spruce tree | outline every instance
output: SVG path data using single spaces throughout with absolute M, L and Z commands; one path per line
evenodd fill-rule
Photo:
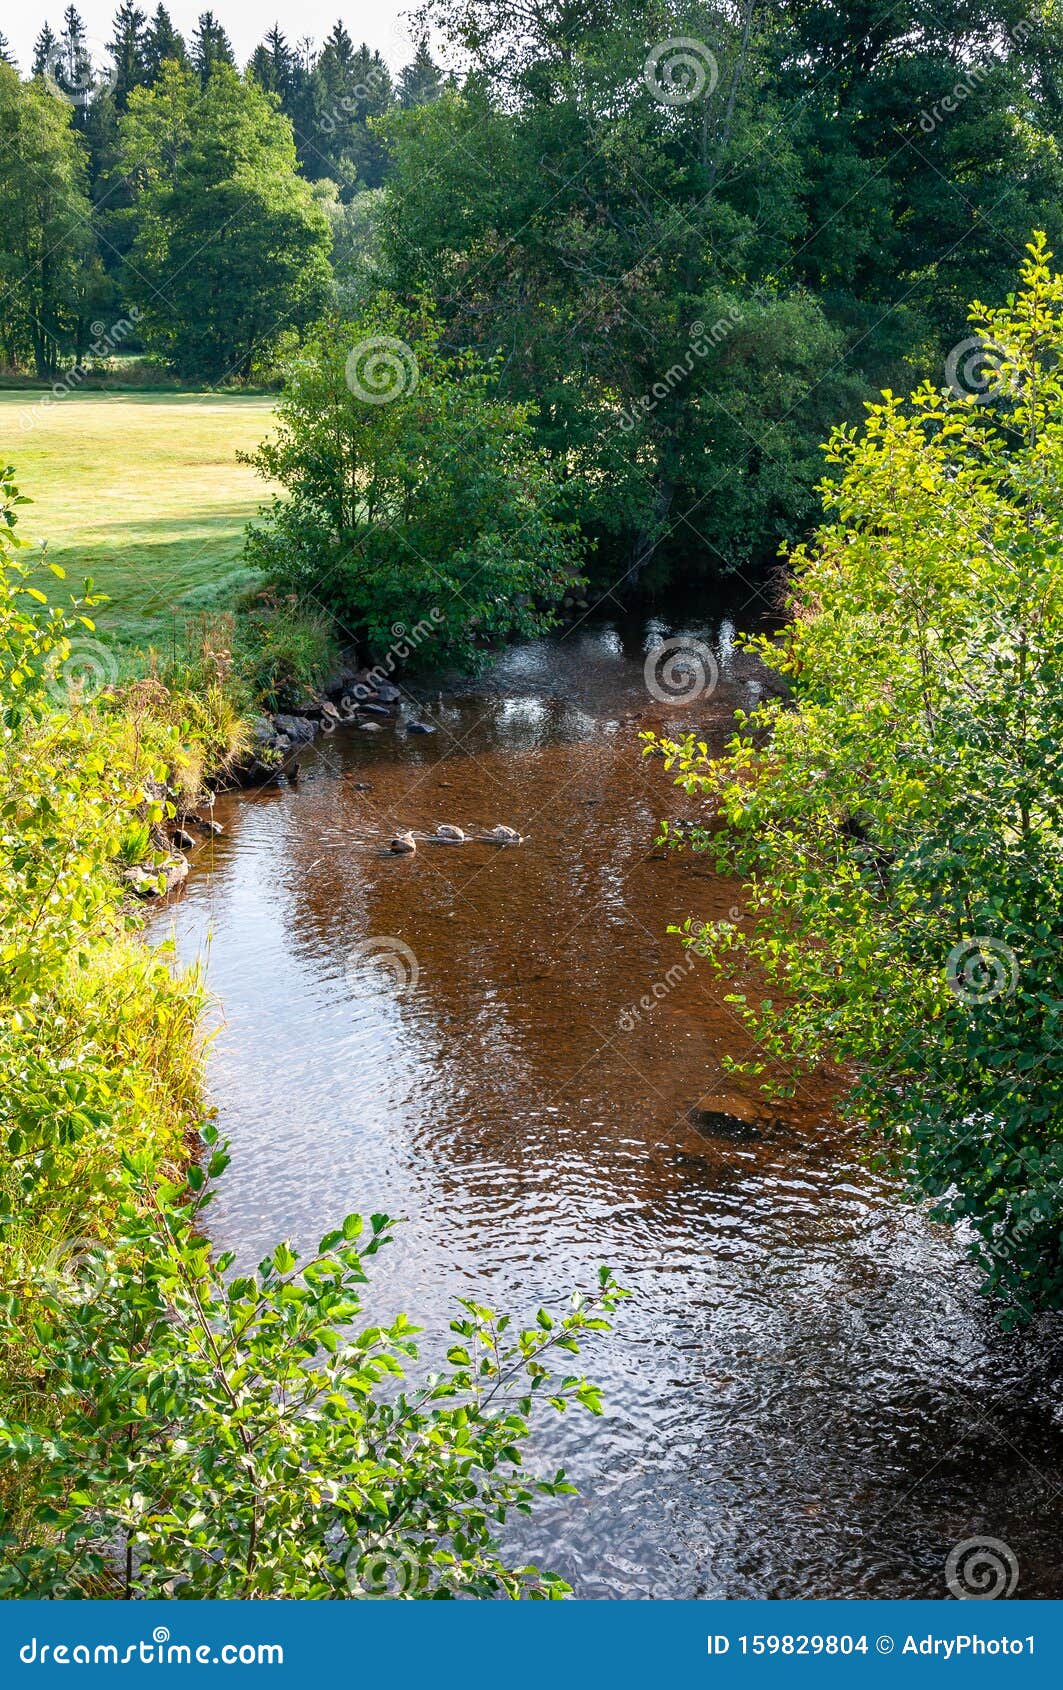
M 32 75 L 37 77 L 53 72 L 59 45 L 58 40 L 49 24 L 45 23 L 38 36 L 34 46 L 32 65 Z
M 146 83 L 153 87 L 160 75 L 163 64 L 167 61 L 173 61 L 184 67 L 188 64 L 188 55 L 184 38 L 174 26 L 165 5 L 159 4 L 146 31 L 143 49 Z
M 279 24 L 275 23 L 262 42 L 255 50 L 250 63 L 252 72 L 263 88 L 278 95 L 283 108 L 287 109 L 297 68 L 295 55 L 289 46 Z
M 146 14 L 131 0 L 121 0 L 114 18 L 112 38 L 108 46 L 115 65 L 114 98 L 116 109 L 120 111 L 125 109 L 131 89 L 146 82 L 145 46 Z
M 233 50 L 227 32 L 210 10 L 200 14 L 192 40 L 191 62 L 203 85 L 207 84 L 214 70 L 220 65 L 235 66 Z
M 413 61 L 402 70 L 399 77 L 398 90 L 399 104 L 406 109 L 427 103 L 437 98 L 443 85 L 442 71 L 432 58 L 426 38 L 422 38 L 417 48 Z

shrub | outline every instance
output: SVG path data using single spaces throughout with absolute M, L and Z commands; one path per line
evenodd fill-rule
M 753 645 L 794 684 L 797 708 L 775 701 L 747 720 L 722 760 L 692 742 L 665 747 L 680 784 L 710 799 L 714 820 L 698 842 L 747 884 L 750 924 L 688 924 L 687 938 L 712 954 L 764 1051 L 799 1067 L 832 1056 L 856 1076 L 849 1107 L 881 1133 L 918 1193 L 931 1195 L 940 1218 L 970 1222 L 986 1291 L 1006 1303 L 1009 1323 L 1063 1302 L 1063 1049 L 1059 976 L 1063 900 L 1063 277 L 1051 273 L 1043 237 L 1034 239 L 1019 292 L 1005 309 L 971 308 L 989 389 L 972 396 L 924 385 L 906 402 L 888 392 L 871 408 L 863 434 L 840 428 L 827 453 L 841 479 L 822 488 L 831 520 L 795 556 L 788 628 Z
M 597 1391 L 578 1375 L 551 1376 L 549 1357 L 577 1354 L 581 1335 L 605 1329 L 620 1294 L 605 1269 L 593 1298 L 575 1297 L 563 1316 L 540 1310 L 533 1326 L 519 1332 L 480 1304 L 463 1301 L 446 1370 L 410 1392 L 400 1386 L 417 1332 L 402 1315 L 389 1326 L 358 1326 L 368 1261 L 390 1237 L 388 1218 L 349 1216 L 304 1264 L 284 1243 L 250 1275 L 235 1274 L 231 1255 L 213 1257 L 202 1233 L 202 1209 L 228 1158 L 209 1129 L 210 1168 L 192 1167 L 188 1185 L 155 1185 L 146 1167 L 126 1157 L 131 1184 L 112 1245 L 54 1266 L 31 1286 L 30 1354 L 42 1389 L 57 1406 L 55 1424 L 43 1430 L 30 1418 L 0 1422 L 0 1456 L 37 1474 L 40 1498 L 30 1531 L 4 1541 L 0 1593 L 9 1596 L 331 1597 L 389 1595 L 417 1599 L 462 1595 L 552 1598 L 568 1592 L 563 1580 L 529 1566 L 508 1567 L 493 1536 L 511 1510 L 527 1511 L 535 1496 L 571 1492 L 561 1472 L 546 1480 L 524 1474 L 522 1450 L 536 1403 L 601 1411 Z M 19 1295 L 0 1302 L 0 1340 L 11 1338 L 22 1307 Z
M 380 656 L 402 632 L 426 621 L 437 629 L 421 653 L 432 666 L 473 665 L 485 648 L 512 635 L 533 636 L 553 624 L 552 607 L 578 576 L 582 548 L 573 527 L 560 520 L 560 473 L 533 440 L 531 408 L 495 397 L 494 368 L 470 352 L 445 354 L 431 321 L 412 318 L 381 298 L 356 321 L 330 323 L 312 340 L 291 372 L 278 409 L 278 430 L 250 459 L 263 475 L 286 489 L 249 532 L 248 560 L 265 570 L 279 588 L 332 613 L 345 633 L 363 642 L 370 656 Z

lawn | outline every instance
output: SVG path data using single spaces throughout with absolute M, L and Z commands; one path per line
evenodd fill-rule
M 111 600 L 95 614 L 98 625 L 138 644 L 164 642 L 192 610 L 228 601 L 250 577 L 241 559 L 244 526 L 268 491 L 248 466 L 237 462 L 237 451 L 255 447 L 269 429 L 273 407 L 269 398 L 178 394 L 71 394 L 58 398 L 24 392 L 0 392 L 0 459 L 14 463 L 20 488 L 34 502 L 22 510 L 19 529 L 36 547 L 46 541 L 48 559 L 63 566 L 72 585 L 90 575 Z M 50 577 L 51 596 L 58 584 Z

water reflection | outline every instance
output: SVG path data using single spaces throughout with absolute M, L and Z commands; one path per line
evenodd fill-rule
M 720 1058 L 747 1047 L 721 988 L 697 962 L 634 1019 L 629 1010 L 682 959 L 665 927 L 686 913 L 719 918 L 736 899 L 701 859 L 677 858 L 654 847 L 657 817 L 685 811 L 636 740 L 646 724 L 725 738 L 734 709 L 762 696 L 767 677 L 737 649 L 731 623 L 691 626 L 720 665 L 720 688 L 678 710 L 647 696 L 643 660 L 672 625 L 592 627 L 510 651 L 475 694 L 431 706 L 432 739 L 394 733 L 337 735 L 311 757 L 299 787 L 218 803 L 225 831 L 156 930 L 174 927 L 183 957 L 203 953 L 225 1016 L 210 1058 L 210 1092 L 235 1160 L 212 1217 L 217 1240 L 254 1260 L 282 1233 L 305 1246 L 351 1207 L 409 1217 L 376 1276 L 375 1305 L 384 1314 L 402 1307 L 440 1331 L 458 1293 L 526 1311 L 609 1262 L 638 1295 L 591 1364 L 609 1402 L 604 1423 L 569 1418 L 544 1428 L 544 1462 L 565 1461 L 584 1487 L 581 1500 L 540 1511 L 520 1542 L 591 1596 L 944 1595 L 943 1562 L 952 1543 L 980 1531 L 1005 1539 L 1020 1557 L 1020 1595 L 1061 1595 L 1055 1493 L 1063 1479 L 1054 1329 L 1005 1340 L 988 1323 L 953 1240 L 898 1203 L 832 1119 L 827 1083 L 804 1078 L 784 1120 L 749 1142 L 703 1138 L 687 1111 L 700 1093 L 730 1089 Z M 422 847 L 412 859 L 380 855 L 396 827 L 432 830 L 442 821 L 473 831 L 504 821 L 528 836 L 522 849 Z M 411 947 L 419 969 L 414 989 L 374 994 L 351 984 L 349 954 L 370 935 Z

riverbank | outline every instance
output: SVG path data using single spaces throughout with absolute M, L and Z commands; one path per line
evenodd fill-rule
M 565 1595 L 563 1580 L 499 1558 L 493 1527 L 529 1497 L 569 1494 L 560 1478 L 529 1479 L 523 1452 L 531 1385 L 554 1406 L 600 1411 L 597 1389 L 570 1369 L 580 1334 L 604 1332 L 621 1294 L 606 1269 L 584 1274 L 565 1314 L 521 1310 L 531 1327 L 507 1338 L 507 1320 L 478 1307 L 468 1325 L 469 1346 L 498 1366 L 491 1382 L 450 1339 L 450 1376 L 415 1382 L 396 1423 L 393 1380 L 417 1354 L 404 1313 L 349 1343 L 367 1279 L 361 1263 L 391 1238 L 382 1208 L 364 1223 L 348 1204 L 332 1211 L 337 1226 L 303 1256 L 276 1239 L 249 1277 L 231 1276 L 232 1259 L 206 1242 L 201 1207 L 228 1160 L 216 1129 L 206 1124 L 200 1087 L 202 979 L 194 962 L 172 970 L 165 946 L 148 950 L 118 862 L 171 848 L 205 777 L 228 784 L 271 747 L 256 741 L 214 766 L 204 736 L 187 731 L 193 698 L 153 675 L 88 699 L 75 688 L 56 696 L 80 624 L 28 608 L 16 566 L 0 572 L 4 709 L 0 768 L 9 825 L 21 831 L 0 875 L 7 1018 L 0 1028 L 0 1080 L 10 1129 L 3 1183 L 0 1314 L 0 1596 L 27 1596 L 337 1596 L 382 1594 L 380 1560 L 400 1567 L 405 1595 Z M 255 802 L 298 789 L 294 760 L 269 761 Z M 202 818 L 205 858 L 224 846 L 224 826 Z M 232 679 L 218 670 L 214 752 Z M 359 1458 L 387 1419 L 387 1455 Z M 562 1348 L 565 1376 L 550 1378 L 549 1354 Z
M 97 606 L 48 576 L 65 612 L 47 604 L 36 549 L 18 536 L 19 490 L 5 473 L 0 491 L 0 784 L 4 797 L 3 849 L 0 853 L 0 929 L 5 934 L 0 979 L 0 1085 L 7 1156 L 0 1172 L 0 1296 L 8 1325 L 0 1367 L 0 1424 L 28 1416 L 45 1436 L 54 1406 L 44 1396 L 32 1341 L 54 1295 L 79 1303 L 101 1251 L 110 1250 L 134 1164 L 141 1182 L 180 1181 L 201 1153 L 204 988 L 197 964 L 175 971 L 169 952 L 143 943 L 144 904 L 182 883 L 195 856 L 209 855 L 220 830 L 211 813 L 215 790 L 278 779 L 285 760 L 256 741 L 254 710 L 290 690 L 308 696 L 338 658 L 331 630 L 294 607 L 263 600 L 242 614 L 197 619 L 165 659 L 154 653 L 135 677 L 123 680 L 119 655 L 96 626 Z M 0 1476 L 0 1544 L 40 1501 L 32 1465 Z

